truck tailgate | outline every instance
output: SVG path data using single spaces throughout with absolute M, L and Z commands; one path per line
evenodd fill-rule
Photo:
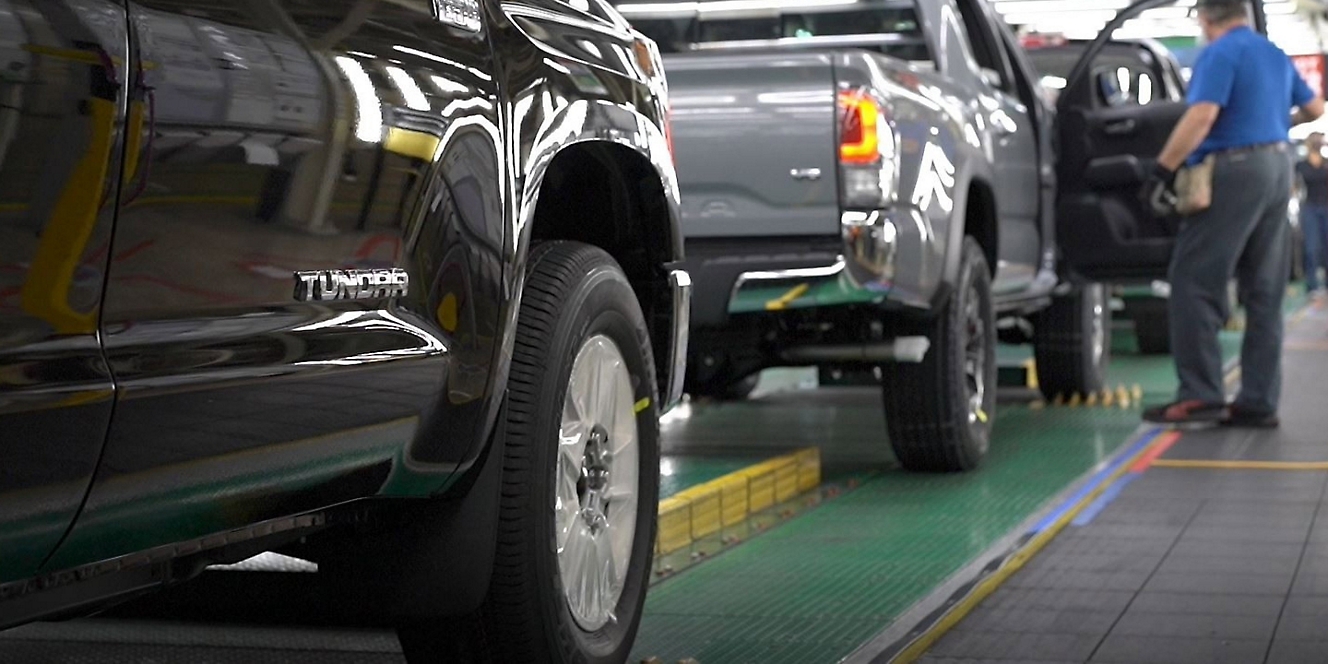
M 835 81 L 830 55 L 797 52 L 772 54 L 690 54 L 665 57 L 665 67 L 670 90 L 673 143 L 681 186 L 684 232 L 688 238 L 716 237 L 835 235 L 839 230 Z

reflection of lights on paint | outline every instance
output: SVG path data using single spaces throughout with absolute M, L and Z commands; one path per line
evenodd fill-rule
M 1140 105 L 1146 105 L 1152 102 L 1153 96 L 1153 89 L 1152 78 L 1148 76 L 1142 76 L 1139 81 L 1139 85 L 1137 95 L 1137 100 Z
M 359 62 L 350 57 L 338 56 L 335 60 L 350 84 L 356 101 L 355 135 L 362 141 L 376 143 L 382 141 L 383 125 L 383 115 L 380 101 L 367 73 Z
M 1046 88 L 1054 90 L 1062 90 L 1067 86 L 1068 82 L 1065 78 L 1057 76 L 1048 75 L 1041 78 L 1041 84 Z
M 1122 93 L 1128 93 L 1131 88 L 1131 74 L 1129 69 L 1125 67 L 1119 67 L 1116 72 L 1119 88 Z
M 454 80 L 438 75 L 431 75 L 430 80 L 437 89 L 442 93 L 446 95 L 454 95 L 465 94 L 469 92 L 468 86 Z
M 585 39 L 579 40 L 580 46 L 588 53 L 592 55 L 597 59 L 603 59 L 603 54 L 600 50 L 597 45 L 590 41 Z
M 660 458 L 660 467 L 659 472 L 661 477 L 670 477 L 676 474 L 677 470 L 673 460 L 667 457 Z
M 487 81 L 492 80 L 492 76 L 485 72 L 473 67 L 468 67 L 456 61 L 441 56 L 416 49 L 400 45 L 393 45 L 393 49 L 399 52 L 408 54 L 434 61 L 460 70 L 464 70 L 481 79 Z
M 385 68 L 389 77 L 401 92 L 408 108 L 419 111 L 430 111 L 430 105 L 426 96 L 414 79 L 402 68 L 394 66 L 390 66 Z
M 939 203 L 944 211 L 949 212 L 953 207 L 953 200 L 947 191 L 955 186 L 955 166 L 937 144 L 929 142 L 924 146 L 918 179 L 911 200 L 914 205 L 924 212 L 928 210 L 933 200 Z

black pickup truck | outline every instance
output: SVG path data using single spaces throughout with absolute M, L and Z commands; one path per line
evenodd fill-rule
M 678 188 L 667 139 L 665 87 L 658 50 L 601 0 L 5 0 L 0 15 L 0 626 L 85 613 L 267 550 L 317 562 L 320 576 L 347 604 L 396 620 L 408 661 L 622 662 L 632 643 L 648 581 L 658 493 L 658 414 L 681 395 L 690 291 L 678 222 Z
M 1135 202 L 1136 189 L 1185 105 L 1157 89 L 1151 104 L 1125 103 L 1103 92 L 1119 86 L 1113 24 L 1074 61 L 1055 105 L 1013 33 L 986 0 L 863 0 L 859 2 L 791 2 L 762 7 L 737 1 L 624 2 L 618 10 L 665 51 L 689 270 L 697 284 L 688 389 L 695 395 L 728 396 L 740 393 L 744 379 L 768 365 L 803 365 L 848 369 L 879 368 L 890 443 L 905 468 L 960 471 L 977 465 L 987 450 L 993 425 L 997 338 L 1034 344 L 1039 383 L 1047 396 L 1099 390 L 1109 352 L 1109 310 L 1103 283 L 1164 278 L 1176 220 L 1154 220 Z M 1122 11 L 1123 18 L 1171 2 L 1147 0 Z

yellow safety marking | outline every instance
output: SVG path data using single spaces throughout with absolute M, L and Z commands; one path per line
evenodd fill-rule
M 907 664 L 917 660 L 947 632 L 960 622 L 979 604 L 1024 566 L 1112 484 L 1157 445 L 1155 440 L 1102 480 L 1075 505 L 1045 529 L 1036 535 L 1022 548 L 1017 551 L 995 572 L 981 581 L 968 595 L 961 600 L 945 615 L 925 631 L 892 661 Z
M 1134 402 L 1141 402 L 1143 398 L 1143 392 L 1142 388 L 1140 384 L 1134 384 L 1131 389 L 1131 396 Z
M 1101 400 L 1104 407 L 1111 407 L 1115 401 L 1115 394 L 1108 388 L 1104 388 L 1102 392 Z
M 1288 471 L 1328 471 L 1328 462 L 1289 462 L 1267 461 L 1236 461 L 1202 460 L 1160 459 L 1152 463 L 1153 467 L 1192 469 L 1263 470 Z
M 1290 351 L 1321 351 L 1328 350 L 1328 341 L 1293 341 L 1285 344 L 1284 349 Z
M 1077 393 L 1072 394 L 1069 401 L 1067 405 L 1071 408 L 1077 408 L 1081 403 L 1081 394 Z
M 646 397 L 636 402 L 634 406 L 634 413 L 639 414 L 649 408 L 652 402 L 650 397 Z
M 1037 369 L 1035 360 L 1031 358 L 1024 362 L 1026 382 L 1026 387 L 1035 390 L 1039 388 Z
M 1085 406 L 1090 407 L 1096 407 L 1098 400 L 1098 394 L 1095 392 L 1088 394 L 1085 402 Z
M 789 291 L 778 299 L 767 302 L 764 308 L 768 311 L 777 311 L 785 309 L 790 304 L 804 295 L 811 287 L 807 284 L 800 284 Z
M 985 424 L 989 422 L 989 417 L 985 409 L 979 408 L 976 412 L 976 416 L 981 423 Z
M 744 522 L 752 515 L 816 489 L 821 482 L 821 465 L 819 448 L 807 448 L 739 470 L 709 482 L 689 488 L 659 503 L 656 551 L 659 556 L 689 547 L 697 541 Z M 648 398 L 637 404 L 649 404 Z

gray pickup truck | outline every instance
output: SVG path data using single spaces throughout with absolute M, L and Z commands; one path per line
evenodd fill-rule
M 688 390 L 695 396 L 738 396 L 762 367 L 799 365 L 846 369 L 879 368 L 890 441 L 900 462 L 908 469 L 946 471 L 974 468 L 986 453 L 993 424 L 997 339 L 1033 343 L 1040 387 L 1047 395 L 1094 392 L 1102 387 L 1111 330 L 1103 280 L 1163 278 L 1175 223 L 1149 218 L 1133 198 L 1143 174 L 1185 106 L 1181 100 L 1119 106 L 1101 92 L 1116 76 L 1109 57 L 1094 65 L 1119 21 L 1088 47 L 1054 107 L 1013 34 L 985 0 L 795 0 L 772 4 L 739 0 L 619 4 L 620 12 L 663 49 L 671 97 L 671 139 L 679 172 L 688 267 L 696 283 Z M 1168 1 L 1145 0 L 1121 12 L 1124 18 Z

